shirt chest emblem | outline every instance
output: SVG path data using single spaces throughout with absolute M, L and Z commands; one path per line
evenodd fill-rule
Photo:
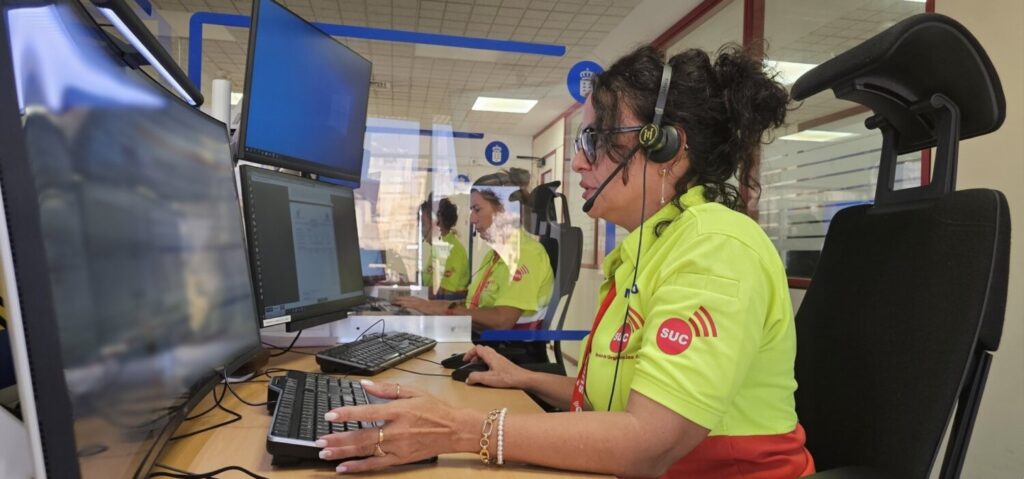
M 634 333 L 640 330 L 644 323 L 644 319 L 636 310 L 631 307 L 627 307 L 627 314 L 625 323 L 617 330 L 610 341 L 609 348 L 613 353 L 620 353 L 628 348 L 629 342 Z

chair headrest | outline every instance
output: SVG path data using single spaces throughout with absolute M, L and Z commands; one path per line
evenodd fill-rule
M 966 139 L 991 132 L 999 128 L 1005 119 L 1005 98 L 996 72 L 989 58 L 976 39 L 963 25 L 941 14 L 927 13 L 909 17 L 857 46 L 814 68 L 797 80 L 791 91 L 794 100 L 802 100 L 831 87 L 836 97 L 866 105 L 898 132 L 895 150 L 900 154 L 936 146 L 935 126 L 927 115 L 921 115 L 919 106 L 929 102 L 933 95 L 944 95 L 959 108 L 961 116 L 959 139 Z

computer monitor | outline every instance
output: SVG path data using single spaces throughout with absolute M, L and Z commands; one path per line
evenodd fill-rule
M 344 318 L 350 309 L 365 302 L 353 191 L 348 188 L 244 164 L 240 169 L 244 215 L 250 256 L 250 267 L 253 280 L 261 325 L 266 327 L 284 323 L 288 331 L 295 331 Z
M 274 0 L 254 0 L 253 7 L 246 80 L 243 101 L 239 153 L 242 158 L 251 162 L 322 175 L 358 183 L 362 169 L 364 140 L 371 72 L 370 62 Z
M 362 272 L 364 283 L 368 285 L 372 285 L 380 283 L 386 280 L 386 274 L 387 266 L 384 250 L 378 250 L 360 249 Z
M 260 350 L 253 290 L 248 276 L 242 226 L 225 126 L 182 102 L 142 72 L 127 67 L 120 52 L 77 1 L 57 0 L 4 4 L 0 21 L 0 170 L 0 262 L 9 297 L 5 298 L 23 419 L 30 438 L 35 477 L 145 478 L 166 442 L 187 414 L 217 383 Z

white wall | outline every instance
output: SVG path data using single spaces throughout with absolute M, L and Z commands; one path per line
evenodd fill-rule
M 553 175 L 548 181 L 563 181 L 563 160 L 566 156 L 564 150 L 564 134 L 565 122 L 564 118 L 560 118 L 551 125 L 551 126 L 544 130 L 533 139 L 532 145 L 535 156 L 542 157 L 549 154 L 550 152 L 555 151 L 554 155 L 548 158 L 545 166 L 537 169 L 538 175 L 535 184 L 539 184 L 539 176 L 542 171 L 551 170 Z
M 936 0 L 936 11 L 956 19 L 973 33 L 992 59 L 1003 86 L 1007 105 L 1007 118 L 1001 129 L 995 133 L 961 143 L 958 171 L 958 188 L 965 189 L 981 187 L 1000 190 L 1007 196 L 1013 227 L 1008 300 L 1001 346 L 996 352 L 967 457 L 963 478 L 1019 479 L 1024 477 L 1024 321 L 1024 295 L 1019 294 L 1024 288 L 1024 160 L 1024 55 L 1024 3 L 1017 0 L 987 0 L 981 4 L 971 0 Z

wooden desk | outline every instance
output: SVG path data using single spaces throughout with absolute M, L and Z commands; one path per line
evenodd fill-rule
M 271 478 L 318 478 L 339 477 L 332 468 L 275 469 L 270 465 L 271 457 L 266 451 L 266 436 L 271 418 L 264 407 L 251 407 L 243 404 L 229 393 L 222 403 L 227 408 L 243 415 L 241 420 L 227 426 L 169 443 L 156 462 L 196 473 L 210 471 L 229 465 L 237 465 Z M 520 391 L 468 386 L 447 377 L 423 376 L 392 369 L 371 378 L 376 382 L 398 382 L 443 398 L 451 404 L 485 411 L 506 406 L 510 414 L 543 412 L 526 394 Z M 573 473 L 525 465 L 484 466 L 475 454 L 441 455 L 437 464 L 393 467 L 379 472 L 360 474 L 364 476 L 435 478 L 474 478 L 485 474 L 489 477 L 528 478 L 601 477 L 589 474 Z M 272 359 L 268 366 L 319 372 L 313 356 L 289 353 Z M 249 402 L 266 402 L 267 382 L 251 382 L 232 386 L 234 390 Z M 210 426 L 228 418 L 227 414 L 218 410 L 196 419 L 183 423 L 176 435 Z M 438 361 L 453 353 L 465 351 L 471 345 L 460 343 L 439 343 L 435 349 L 420 357 Z M 401 364 L 400 368 L 423 373 L 444 374 L 451 371 L 432 363 L 414 359 Z M 207 396 L 194 411 L 203 411 L 212 404 L 212 396 Z M 235 472 L 225 477 L 243 477 Z M 317 349 L 303 349 L 308 352 Z

